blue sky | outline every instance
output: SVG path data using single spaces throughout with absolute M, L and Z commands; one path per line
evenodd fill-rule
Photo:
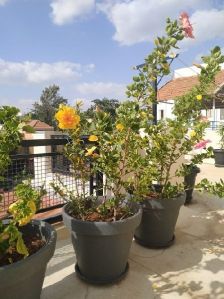
M 172 65 L 173 69 L 183 67 L 183 63 L 188 66 L 195 62 L 199 62 L 200 55 L 207 53 L 210 48 L 217 44 L 224 48 L 224 2 L 216 0 L 190 0 L 186 1 L 174 0 L 68 0 L 0 0 L 0 105 L 5 104 L 18 106 L 23 112 L 29 111 L 34 101 L 38 101 L 42 90 L 46 87 L 54 83 L 60 86 L 61 94 L 69 99 L 71 105 L 77 99 L 83 99 L 86 107 L 88 107 L 92 99 L 105 97 L 123 99 L 126 85 L 131 82 L 131 78 L 136 73 L 131 69 L 134 65 L 142 63 L 146 54 L 152 49 L 152 41 L 156 34 L 161 34 L 164 27 L 166 16 L 177 18 L 181 11 L 186 10 L 189 14 L 194 28 L 195 40 L 187 40 L 181 44 L 181 60 Z

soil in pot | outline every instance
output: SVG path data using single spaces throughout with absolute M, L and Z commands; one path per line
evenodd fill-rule
M 213 152 L 214 152 L 215 166 L 216 167 L 224 167 L 224 149 L 214 149 Z
M 161 199 L 149 198 L 145 200 L 142 204 L 143 212 L 142 219 L 140 224 L 137 228 L 135 232 L 135 240 L 141 245 L 145 246 L 149 248 L 160 248 L 167 247 L 173 244 L 174 240 L 174 233 L 175 227 L 179 213 L 180 207 L 184 204 L 185 200 L 185 194 L 181 194 L 175 198 L 171 199 Z
M 9 299 L 15 299 L 19 298 L 28 299 L 40 299 L 40 296 L 44 279 L 47 264 L 50 259 L 53 255 L 55 249 L 56 241 L 56 232 L 52 226 L 47 223 L 38 220 L 34 220 L 29 224 L 22 228 L 24 237 L 26 235 L 29 241 L 33 240 L 29 236 L 39 236 L 38 239 L 44 241 L 42 242 L 35 240 L 35 248 L 40 245 L 41 247 L 37 251 L 24 259 L 22 259 L 12 264 L 0 267 L 0 298 Z
M 78 277 L 90 283 L 97 284 L 107 284 L 116 282 L 124 277 L 128 269 L 128 262 L 127 264 L 130 249 L 135 229 L 140 223 L 142 211 L 137 206 L 133 211 L 134 215 L 124 219 L 116 221 L 104 222 L 106 221 L 83 221 L 72 217 L 68 214 L 69 206 L 65 205 L 63 212 L 63 219 L 65 224 L 71 231 L 72 242 L 75 250 L 77 262 L 75 267 Z
M 46 241 L 41 238 L 40 236 L 36 235 L 30 235 L 26 234 L 23 236 L 23 240 L 26 246 L 30 256 L 36 252 L 46 244 Z M 15 248 L 12 248 L 10 255 L 9 253 L 8 253 L 3 256 L 0 255 L 0 267 L 3 266 L 7 265 L 12 264 L 21 260 L 25 257 L 24 256 L 18 253 Z

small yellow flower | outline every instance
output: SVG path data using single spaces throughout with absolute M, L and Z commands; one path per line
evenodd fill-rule
M 116 128 L 118 131 L 123 131 L 124 127 L 122 124 L 118 124 L 117 123 Z
M 202 99 L 202 95 L 200 94 L 196 96 L 196 99 L 199 101 L 203 100 Z
M 98 140 L 98 137 L 95 135 L 90 135 L 88 139 L 90 142 L 94 142 Z
M 79 125 L 80 121 L 80 117 L 77 113 L 77 112 L 74 108 L 67 106 L 60 106 L 59 110 L 58 111 L 55 115 L 56 120 L 60 123 L 58 125 L 60 129 L 74 129 Z
M 191 130 L 190 133 L 190 137 L 192 138 L 196 136 L 196 132 L 193 130 Z
M 85 156 L 91 156 L 96 148 L 96 146 L 94 146 L 89 149 L 87 149 L 87 154 L 86 152 Z

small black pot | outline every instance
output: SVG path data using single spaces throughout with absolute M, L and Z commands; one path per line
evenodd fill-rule
M 200 173 L 200 168 L 196 166 L 197 165 L 191 166 L 189 164 L 190 169 L 190 173 L 185 176 L 184 178 L 184 182 L 186 190 L 186 196 L 185 205 L 190 204 L 192 201 L 193 196 L 192 196 L 195 184 L 196 178 L 198 173 Z
M 135 229 L 139 225 L 143 211 L 137 207 L 132 211 L 136 213 L 132 216 L 123 220 L 112 222 L 93 222 L 78 220 L 67 214 L 69 203 L 63 208 L 63 219 L 65 224 L 71 231 L 72 241 L 76 254 L 77 263 L 75 267 L 76 273 L 80 278 L 90 283 L 99 284 L 103 284 L 112 283 L 117 281 L 124 277 L 128 269 L 128 264 L 127 262 L 132 241 Z
M 213 150 L 215 162 L 215 167 L 224 167 L 224 149 L 215 149 Z
M 42 221 L 37 220 L 33 220 L 31 223 L 22 228 L 23 233 L 33 234 L 42 236 L 43 239 L 46 240 L 46 245 L 37 252 L 26 258 L 10 265 L 5 266 L 0 268 L 0 298 L 9 299 L 15 299 L 19 298 L 28 299 L 40 299 L 41 292 L 44 279 L 45 275 L 46 267 L 49 260 L 50 260 L 54 253 L 56 241 L 56 232 L 53 227 L 49 224 Z
M 142 219 L 140 224 L 137 228 L 134 236 L 136 241 L 141 245 L 151 248 L 160 248 L 167 247 L 173 244 L 174 238 L 174 233 L 175 227 L 179 213 L 180 207 L 184 204 L 185 200 L 185 195 L 184 193 L 172 199 L 156 199 L 150 198 L 146 200 L 142 203 L 143 211 Z

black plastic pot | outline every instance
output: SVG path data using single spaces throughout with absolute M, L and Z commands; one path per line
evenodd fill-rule
M 142 211 L 137 205 L 134 210 L 135 214 L 127 219 L 113 222 L 95 222 L 83 221 L 75 219 L 68 214 L 68 203 L 63 210 L 63 219 L 65 224 L 71 231 L 72 241 L 76 254 L 77 263 L 75 267 L 76 273 L 78 277 L 90 283 L 97 284 L 104 284 L 116 282 L 124 277 L 128 269 L 128 264 L 127 262 L 132 241 L 135 229 L 139 224 L 141 219 Z
M 172 199 L 156 199 L 150 198 L 146 200 L 142 203 L 143 211 L 142 219 L 140 224 L 137 228 L 134 236 L 136 241 L 141 245 L 151 248 L 160 248 L 167 247 L 173 244 L 174 240 L 174 233 L 175 227 L 179 213 L 180 207 L 184 204 L 185 200 L 185 195 L 184 193 Z
M 26 299 L 40 299 L 41 292 L 44 279 L 45 275 L 46 267 L 49 260 L 50 260 L 54 253 L 56 241 L 56 232 L 53 227 L 49 224 L 42 221 L 34 220 L 29 224 L 22 228 L 23 234 L 37 234 L 41 236 L 46 241 L 46 245 L 37 252 L 30 256 L 24 259 L 13 264 L 2 267 L 0 267 L 0 298 L 9 299 L 15 299 L 19 298 Z
M 186 196 L 185 205 L 190 204 L 192 201 L 193 196 L 193 192 L 197 175 L 199 172 L 200 174 L 200 168 L 195 165 L 196 166 L 189 166 L 190 168 L 190 173 L 184 177 L 184 182 L 186 190 Z
M 215 149 L 213 150 L 215 162 L 215 167 L 224 167 L 224 149 Z

